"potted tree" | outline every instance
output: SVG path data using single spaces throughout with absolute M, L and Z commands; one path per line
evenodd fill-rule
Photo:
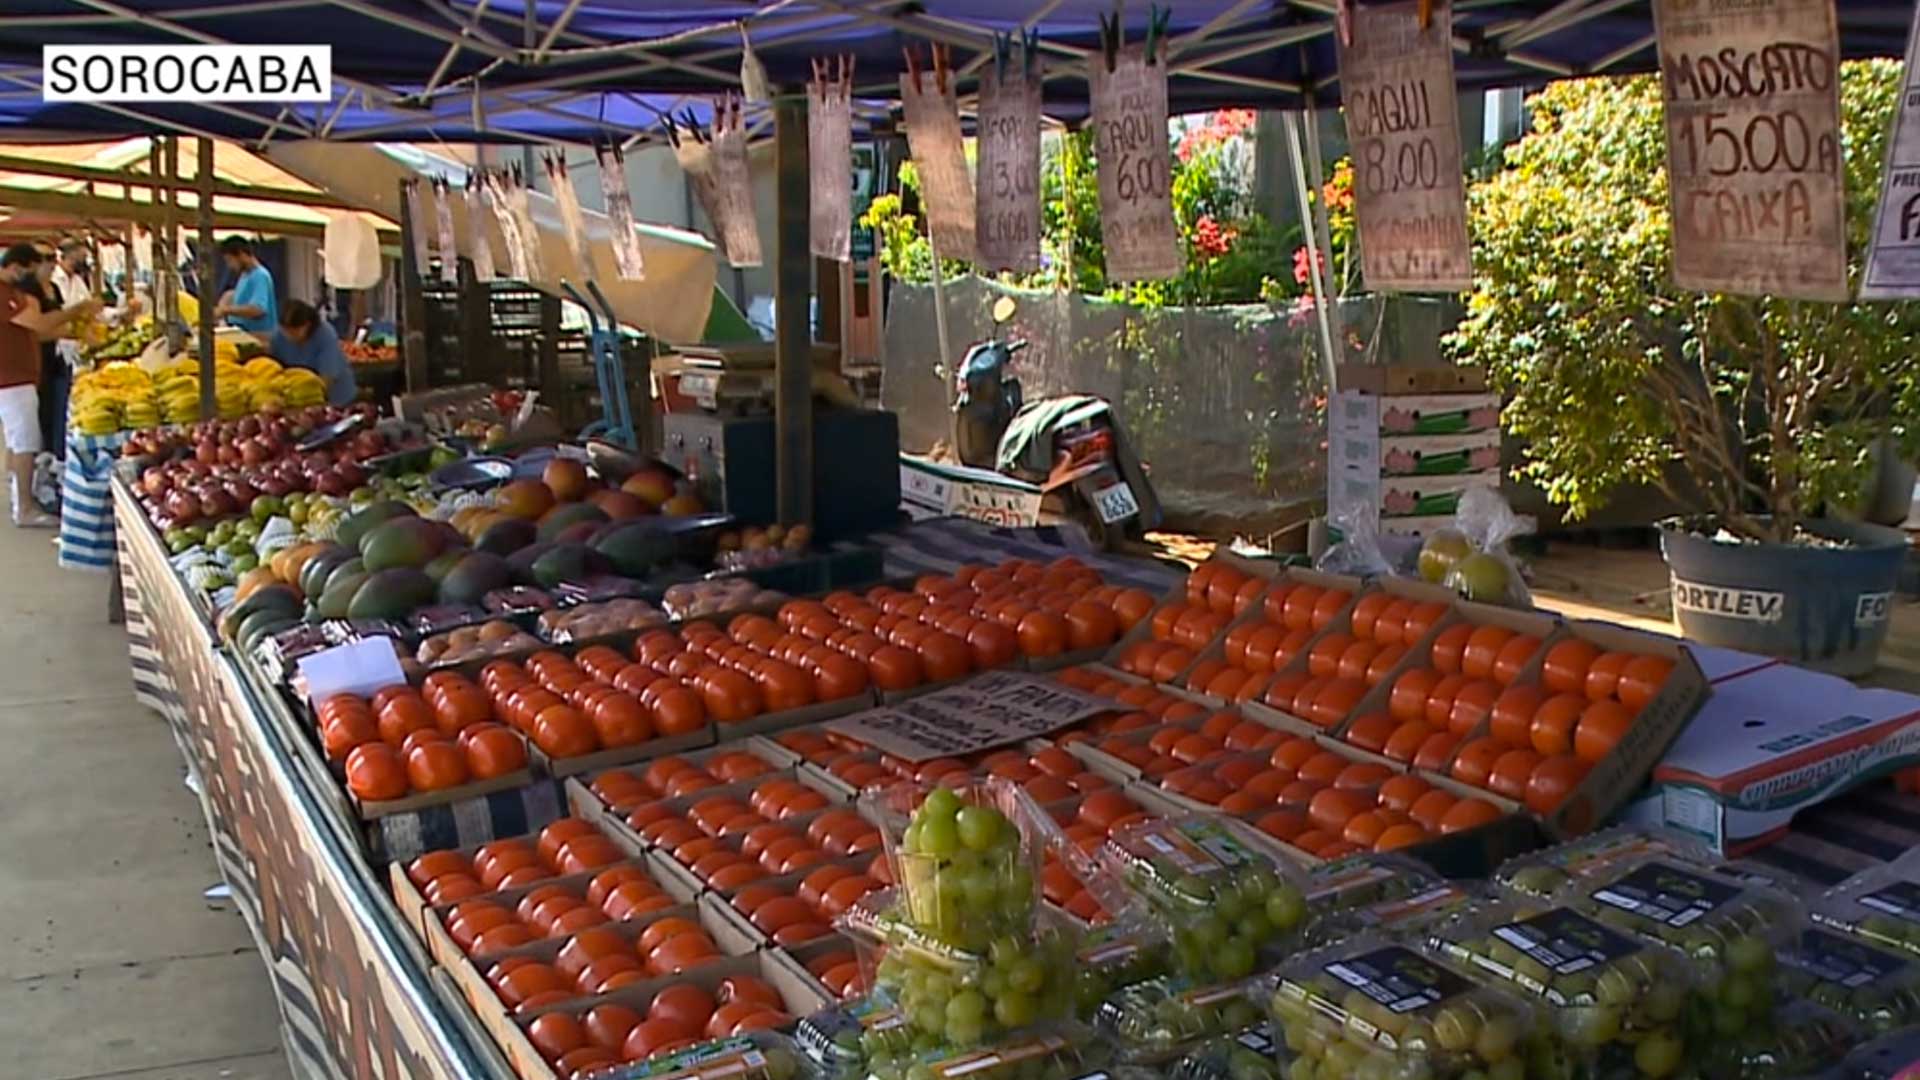
M 1502 422 L 1525 442 L 1522 472 L 1577 521 L 1625 483 L 1649 483 L 1692 512 L 1661 525 L 1679 627 L 1689 639 L 1787 658 L 1841 674 L 1871 670 L 1907 543 L 1904 532 L 1857 522 L 1851 512 L 1888 447 L 1903 455 L 1913 451 L 1920 407 L 1920 317 L 1912 304 L 1826 304 L 1681 292 L 1672 287 L 1661 101 L 1653 78 L 1560 82 L 1531 99 L 1532 133 L 1507 149 L 1505 166 L 1469 193 L 1477 275 L 1466 317 L 1449 340 L 1459 359 L 1484 365 L 1509 400 Z M 1880 182 L 1880 163 L 1899 87 L 1900 64 L 1872 60 L 1843 66 L 1842 93 L 1850 258 L 1856 282 Z

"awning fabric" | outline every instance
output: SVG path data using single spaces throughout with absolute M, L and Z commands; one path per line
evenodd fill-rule
M 657 132 L 660 118 L 737 84 L 744 36 L 776 86 L 800 86 L 816 57 L 852 55 L 864 121 L 885 122 L 907 46 L 950 44 L 958 67 L 990 57 L 992 36 L 1033 24 L 1049 54 L 1048 112 L 1070 123 L 1085 115 L 1087 57 L 1097 48 L 1098 19 L 1115 8 L 1108 0 L 534 0 L 531 24 L 522 0 L 5 0 L 0 20 L 0 136 L 136 132 L 182 127 L 245 140 L 306 139 L 493 141 L 620 139 Z M 290 109 L 264 105 L 99 106 L 44 103 L 38 94 L 41 47 L 48 44 L 183 44 L 332 44 L 336 101 Z M 1294 108 L 1337 104 L 1340 92 L 1333 37 L 1333 0 L 1173 0 L 1170 98 L 1176 112 L 1228 107 Z M 1455 17 L 1458 77 L 1464 88 L 1533 85 L 1555 77 L 1647 71 L 1654 60 L 1649 0 L 1459 1 Z M 1849 56 L 1900 56 L 1913 4 L 1844 0 L 1839 5 L 1844 51 Z M 1125 4 L 1131 41 L 1145 36 L 1147 4 Z

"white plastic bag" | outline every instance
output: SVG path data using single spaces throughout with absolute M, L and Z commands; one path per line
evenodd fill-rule
M 1511 539 L 1532 531 L 1528 523 L 1516 514 L 1497 489 L 1476 487 L 1463 493 L 1454 516 L 1455 526 L 1428 537 L 1421 550 L 1421 576 L 1432 579 L 1441 560 L 1450 559 L 1440 582 L 1471 600 L 1525 609 L 1534 606 L 1519 565 L 1506 547 Z
M 1341 514 L 1330 518 L 1328 524 L 1339 533 L 1340 539 L 1325 550 L 1315 562 L 1315 568 L 1324 572 L 1364 577 L 1394 574 L 1396 568 L 1386 554 L 1381 543 L 1377 508 L 1353 506 Z
M 328 284 L 335 288 L 360 290 L 374 287 L 381 280 L 381 259 L 377 231 L 360 214 L 347 212 L 328 212 L 322 250 L 325 277 Z

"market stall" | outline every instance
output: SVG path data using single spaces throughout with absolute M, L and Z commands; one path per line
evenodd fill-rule
M 1829 1065 L 1871 1032 L 1920 1020 L 1911 999 L 1860 1001 L 1800 944 L 1815 925 L 1861 947 L 1912 951 L 1910 924 L 1884 906 L 1920 887 L 1912 859 L 1869 869 L 1808 913 L 1788 872 L 1827 884 L 1847 830 L 1815 818 L 1828 847 L 1769 849 L 1773 874 L 1725 861 L 1740 851 L 1653 834 L 1604 832 L 1725 682 L 1794 669 L 1515 606 L 1497 552 L 1433 546 L 1438 581 L 1324 571 L 1220 553 L 1190 570 L 1091 555 L 1049 531 L 999 531 L 947 519 L 820 540 L 808 324 L 808 108 L 784 97 L 771 107 L 782 191 L 772 453 L 752 460 L 780 477 L 773 510 L 739 522 L 708 514 L 694 481 L 657 461 L 598 457 L 573 442 L 515 458 L 449 453 L 448 424 L 400 424 L 363 410 L 268 410 L 141 434 L 114 473 L 111 495 L 136 682 L 167 719 L 199 781 L 222 869 L 274 974 L 290 1055 L 310 1075 L 516 1077 L 745 1075 L 787 1080 L 807 1065 L 834 1075 L 1227 1075 L 1514 1074 L 1525 1056 L 1629 1076 L 1734 1075 L 1743 1055 Z M 1195 105 L 1243 88 L 1305 97 L 1332 70 L 1334 22 L 1321 16 L 1275 31 L 1237 3 L 1182 16 L 1166 98 Z M 1569 33 L 1589 71 L 1646 59 L 1646 27 L 1575 7 L 1475 9 L 1456 25 L 1510 44 L 1466 51 L 1465 80 L 1554 68 L 1525 46 Z M 893 70 L 894 30 L 982 45 L 936 11 L 897 16 L 835 5 L 755 18 L 759 61 L 796 87 L 822 40 L 778 34 L 852 20 L 854 46 Z M 540 64 L 479 34 L 459 34 L 429 81 L 513 77 Z M 541 57 L 575 35 L 625 33 L 621 16 L 567 3 L 547 24 Z M 689 84 L 713 84 L 678 37 L 631 51 Z M 388 5 L 352 3 L 334 34 L 394 25 L 446 44 Z M 200 400 L 246 380 L 203 330 Z M 375 136 L 381 125 L 344 98 L 313 134 Z M 1053 55 L 1094 57 L 1101 41 L 1079 25 L 1046 35 Z M 550 120 L 598 132 L 607 122 L 550 102 L 506 98 Z M 1146 213 L 1122 258 L 1157 258 Z M 1555 954 L 1562 938 L 1586 943 L 1600 958 Z M 815 93 L 863 98 L 844 76 Z

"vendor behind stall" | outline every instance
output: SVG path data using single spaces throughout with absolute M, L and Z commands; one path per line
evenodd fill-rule
M 262 336 L 273 333 L 277 320 L 277 310 L 274 280 L 269 270 L 255 258 L 251 242 L 243 237 L 231 236 L 220 244 L 221 255 L 235 278 L 234 287 L 221 297 L 215 309 L 215 316 L 229 324 Z
M 357 383 L 350 363 L 345 357 L 334 329 L 321 318 L 313 306 L 301 300 L 289 300 L 279 314 L 280 327 L 268 343 L 268 354 L 285 366 L 307 368 L 327 380 L 329 405 L 343 406 L 352 402 L 357 394 Z

